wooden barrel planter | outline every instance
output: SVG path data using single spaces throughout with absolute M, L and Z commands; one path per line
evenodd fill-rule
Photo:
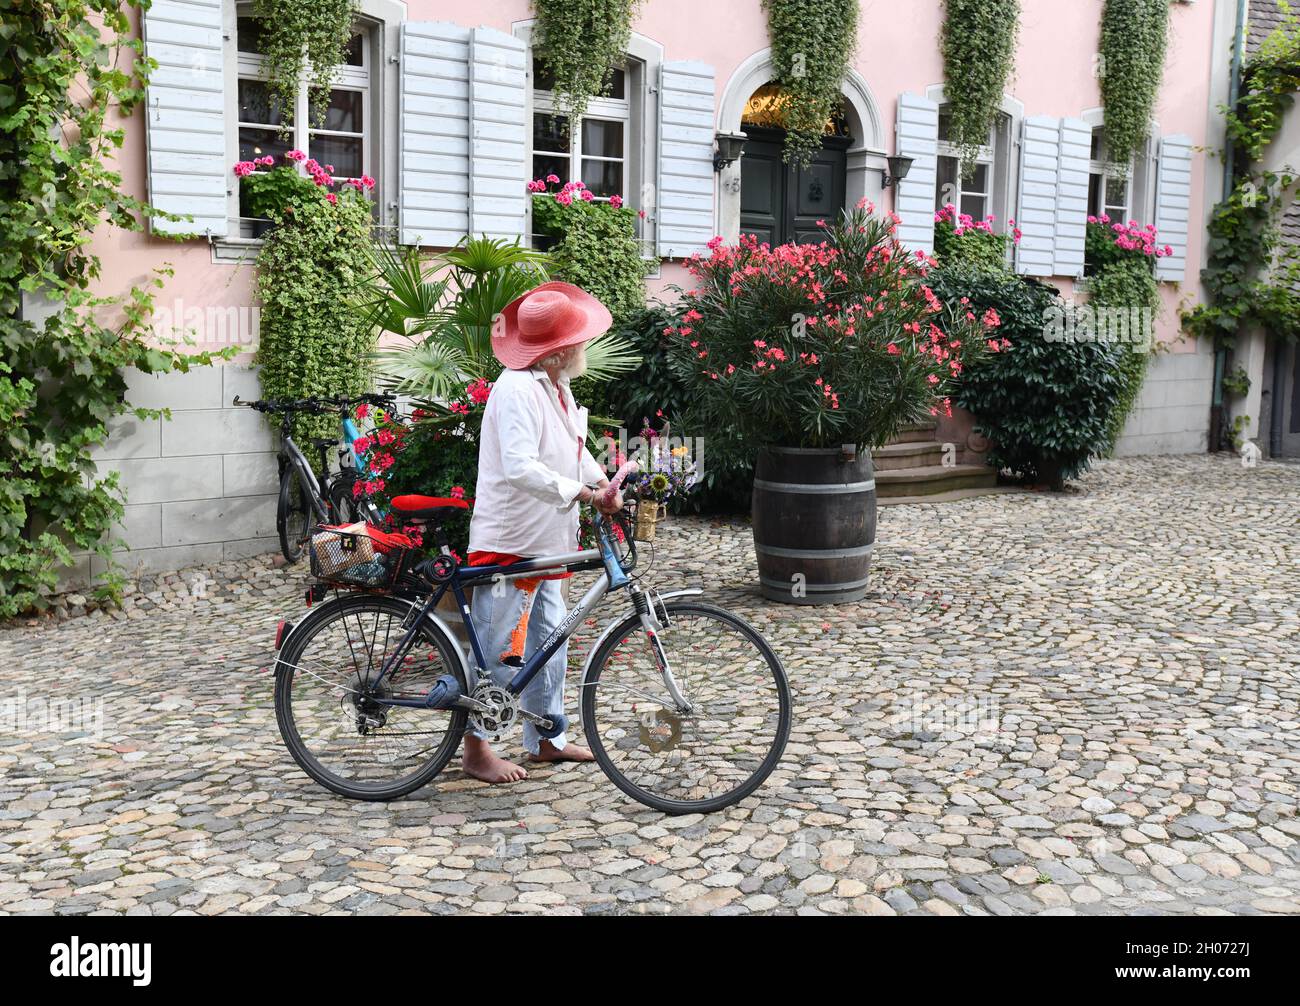
M 876 530 L 876 495 L 871 453 L 849 448 L 769 448 L 757 457 L 752 502 L 752 524 L 763 597 L 777 602 L 814 605 L 857 601 L 866 594 L 870 561 Z

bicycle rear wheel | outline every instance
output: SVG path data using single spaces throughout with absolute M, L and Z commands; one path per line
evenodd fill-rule
M 602 769 L 619 788 L 638 801 L 668 814 L 709 813 L 737 803 L 761 785 L 780 760 L 790 731 L 791 703 L 787 678 L 779 659 L 755 628 L 726 610 L 695 601 L 669 601 L 661 607 L 667 618 L 659 636 L 679 691 L 693 708 L 680 713 L 669 693 L 652 647 L 634 614 L 617 625 L 596 653 L 581 686 L 584 736 Z
M 277 512 L 277 527 L 283 555 L 289 564 L 293 564 L 301 557 L 312 523 L 312 509 L 307 489 L 297 469 L 293 464 L 288 464 L 281 474 Z
M 334 792 L 353 799 L 390 801 L 428 784 L 445 766 L 458 748 L 467 718 L 463 710 L 437 710 L 386 705 L 379 698 L 423 698 L 441 675 L 451 674 L 467 692 L 463 667 L 445 636 L 424 623 L 396 668 L 380 682 L 375 682 L 388 657 L 396 651 L 405 634 L 402 623 L 416 611 L 409 603 L 390 597 L 351 593 L 318 607 L 288 636 L 276 665 L 275 706 L 281 734 L 294 759 L 312 778 Z

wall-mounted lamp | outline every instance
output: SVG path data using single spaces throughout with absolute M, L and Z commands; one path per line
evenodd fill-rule
M 900 181 L 906 178 L 914 161 L 914 158 L 900 155 L 886 157 L 887 167 L 883 173 L 883 186 L 887 188 L 895 185 Z
M 726 133 L 718 132 L 715 137 L 717 148 L 713 162 L 714 171 L 718 172 L 735 161 L 741 156 L 744 145 L 748 138 L 745 133 Z

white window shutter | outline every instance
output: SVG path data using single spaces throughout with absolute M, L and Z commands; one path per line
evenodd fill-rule
M 913 162 L 906 178 L 896 184 L 895 211 L 900 219 L 898 230 L 899 241 L 909 249 L 932 255 L 934 250 L 935 200 L 937 170 L 938 102 L 908 93 L 899 96 L 896 130 L 896 150 L 898 155 L 913 157 Z
M 1056 117 L 1036 116 L 1023 119 L 1022 135 L 1019 211 L 1016 220 L 1022 236 L 1016 255 L 1016 265 L 1018 273 L 1035 276 L 1052 276 L 1054 271 L 1055 260 L 1060 122 Z
M 528 125 L 527 120 L 526 47 L 523 41 L 493 28 L 479 27 L 472 32 L 470 44 L 469 234 L 522 241 L 526 224 L 528 167 L 527 162 Z
M 693 61 L 663 62 L 660 71 L 660 123 L 657 198 L 657 250 L 660 257 L 681 257 L 707 253 L 707 244 L 715 235 L 713 150 L 714 144 L 715 86 L 713 66 Z
M 1086 222 L 1088 213 L 1089 169 L 1092 130 L 1090 125 L 1079 119 L 1065 118 L 1060 123 L 1054 256 L 1054 275 L 1080 278 L 1084 271 Z
M 470 124 L 470 30 L 449 22 L 407 22 L 401 24 L 399 103 L 399 243 L 451 247 L 469 232 Z
M 146 55 L 157 61 L 146 94 L 147 175 L 149 203 L 159 210 L 193 217 L 185 222 L 152 218 L 151 228 L 156 234 L 226 236 L 229 229 L 227 193 L 235 178 L 226 159 L 222 0 L 155 0 L 143 15 L 143 35 Z
M 1158 259 L 1155 268 L 1156 279 L 1164 281 L 1182 281 L 1185 276 L 1187 262 L 1190 208 L 1192 142 L 1188 137 L 1180 135 L 1162 137 L 1159 147 L 1155 204 L 1155 222 L 1159 247 L 1170 246 L 1174 255 Z

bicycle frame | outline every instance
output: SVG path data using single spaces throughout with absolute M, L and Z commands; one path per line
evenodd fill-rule
M 328 518 L 328 514 L 321 501 L 322 492 L 320 484 L 310 464 L 287 430 L 282 431 L 282 448 L 281 452 L 287 463 L 295 467 L 308 488 L 312 507 L 319 522 L 325 522 Z
M 609 524 L 603 515 L 597 513 L 592 517 L 599 548 L 561 555 L 535 558 L 512 564 L 465 567 L 457 566 L 450 578 L 435 589 L 420 608 L 418 614 L 372 684 L 377 686 L 403 658 L 425 618 L 429 617 L 448 589 L 458 602 L 478 674 L 488 673 L 479 639 L 473 625 L 464 588 L 548 572 L 573 571 L 603 568 L 601 575 L 519 670 L 506 687 L 513 695 L 518 696 L 569 637 L 573 630 L 611 590 L 630 585 L 630 580 L 618 561 Z M 672 697 L 684 707 L 689 705 L 671 681 L 666 659 L 656 633 L 648 631 Z M 376 701 L 385 705 L 427 708 L 425 698 L 376 697 Z M 523 715 L 541 721 L 546 718 L 522 711 Z

